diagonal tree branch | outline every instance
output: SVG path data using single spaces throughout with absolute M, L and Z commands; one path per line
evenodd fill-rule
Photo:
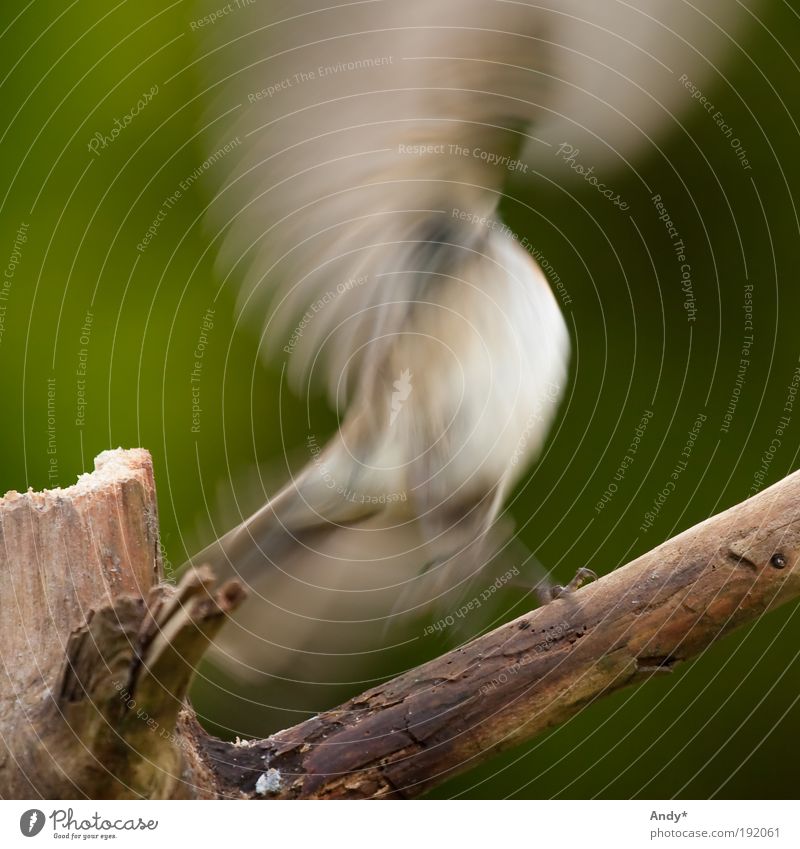
M 261 741 L 230 744 L 207 735 L 184 700 L 193 669 L 224 617 L 242 600 L 243 590 L 233 582 L 214 592 L 208 571 L 189 572 L 176 589 L 161 583 L 152 469 L 147 451 L 106 452 L 96 460 L 97 471 L 69 490 L 9 495 L 0 502 L 0 740 L 0 790 L 3 796 L 184 797 L 292 798 L 414 797 L 456 774 L 563 721 L 600 696 L 669 671 L 727 633 L 780 604 L 800 597 L 800 473 L 795 473 L 764 492 L 696 526 L 580 591 L 529 613 L 460 648 L 351 699 L 347 703 Z M 71 604 L 53 603 L 62 590 Z

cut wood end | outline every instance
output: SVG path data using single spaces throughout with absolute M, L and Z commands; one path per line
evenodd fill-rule
M 24 493 L 10 489 L 0 500 L 0 508 L 13 505 L 19 499 L 30 499 L 36 504 L 49 500 L 54 496 L 67 499 L 101 489 L 111 484 L 118 484 L 124 480 L 140 478 L 142 472 L 152 478 L 153 470 L 152 457 L 147 449 L 137 448 L 128 449 L 118 448 L 101 452 L 95 459 L 95 471 L 80 474 L 75 484 L 62 488 L 35 490 L 31 487 Z
M 87 491 L 101 488 L 110 484 L 117 484 L 127 479 L 140 477 L 142 473 L 152 477 L 153 469 L 152 458 L 148 450 L 140 448 L 134 448 L 128 449 L 119 448 L 102 451 L 94 460 L 95 469 L 93 472 L 80 474 L 75 485 L 59 492 L 63 494 L 81 494 Z M 45 492 L 56 493 L 60 490 L 45 490 Z

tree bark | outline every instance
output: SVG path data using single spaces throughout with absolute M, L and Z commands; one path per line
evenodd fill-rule
M 762 493 L 694 527 L 589 586 L 527 614 L 462 647 L 353 698 L 349 702 L 263 740 L 229 743 L 210 736 L 198 724 L 185 698 L 193 670 L 223 620 L 243 598 L 243 588 L 231 581 L 216 592 L 208 569 L 186 572 L 177 588 L 162 582 L 153 470 L 146 450 L 104 452 L 96 461 L 96 471 L 67 490 L 8 494 L 0 503 L 0 792 L 3 797 L 182 798 L 402 798 L 414 797 L 462 771 L 561 722 L 607 692 L 668 672 L 735 628 L 800 595 L 800 472 L 792 475 Z

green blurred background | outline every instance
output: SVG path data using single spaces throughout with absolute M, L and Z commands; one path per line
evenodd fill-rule
M 163 202 L 207 155 L 196 139 L 201 110 L 192 69 L 169 79 L 196 59 L 192 5 L 147 2 L 110 4 L 37 2 L 29 9 L 6 4 L 0 13 L 2 102 L 0 261 L 14 263 L 1 305 L 0 370 L 3 428 L 0 444 L 0 490 L 68 486 L 106 447 L 145 446 L 154 456 L 165 559 L 170 572 L 233 519 L 223 506 L 256 465 L 278 460 L 305 441 L 304 405 L 283 394 L 282 433 L 276 411 L 281 369 L 260 364 L 258 329 L 237 321 L 234 298 L 214 273 L 214 250 L 201 223 L 209 188 L 200 177 L 176 202 L 143 253 L 136 248 Z M 585 564 L 604 574 L 681 530 L 751 495 L 777 427 L 800 354 L 797 214 L 791 192 L 799 183 L 798 151 L 800 19 L 790 3 L 773 0 L 743 39 L 745 49 L 706 92 L 741 138 L 753 170 L 744 171 L 726 139 L 698 104 L 690 104 L 677 131 L 639 167 L 640 176 L 661 196 L 682 234 L 692 267 L 697 318 L 688 323 L 672 248 L 647 192 L 635 174 L 615 173 L 612 185 L 629 201 L 635 225 L 579 178 L 565 177 L 563 188 L 538 180 L 510 191 L 539 214 L 509 198 L 503 215 L 517 233 L 527 235 L 557 271 L 571 298 L 565 309 L 574 337 L 573 383 L 545 456 L 520 488 L 513 507 L 523 541 L 562 582 Z M 800 617 L 790 605 L 728 639 L 668 678 L 609 697 L 543 737 L 442 786 L 434 795 L 484 797 L 796 797 L 800 783 L 798 686 Z M 212 729 L 261 735 L 291 721 L 200 681 L 193 699 Z M 798 468 L 800 412 L 797 406 L 766 469 L 765 485 Z M 201 431 L 193 434 L 190 374 L 207 307 L 216 309 L 203 360 Z M 698 414 L 706 415 L 687 465 L 651 527 L 642 530 L 645 516 L 676 465 Z M 721 427 L 739 375 L 747 278 L 752 283 L 753 341 L 730 428 Z M 159 93 L 99 156 L 86 150 L 93 133 L 109 130 L 155 84 Z M 596 510 L 646 410 L 653 412 L 639 450 L 604 509 Z M 415 643 L 397 663 L 416 664 L 453 644 L 432 637 Z M 522 589 L 508 589 L 498 600 L 497 617 L 514 618 L 531 602 Z M 334 429 L 336 420 L 319 401 L 314 424 Z M 318 695 L 319 708 L 343 698 L 334 692 Z M 369 677 L 400 671 L 393 668 L 364 670 Z

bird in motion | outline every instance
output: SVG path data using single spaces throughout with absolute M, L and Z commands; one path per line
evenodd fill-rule
M 321 385 L 339 416 L 340 426 L 325 444 L 310 436 L 306 465 L 258 509 L 191 559 L 249 584 L 251 597 L 217 642 L 216 654 L 233 672 L 308 675 L 319 681 L 320 669 L 377 652 L 385 624 L 462 594 L 488 562 L 507 553 L 511 530 L 503 509 L 510 492 L 542 450 L 568 380 L 570 333 L 556 296 L 530 252 L 535 233 L 521 238 L 504 223 L 498 209 L 521 182 L 564 180 L 564 144 L 600 173 L 624 167 L 678 123 L 675 115 L 691 101 L 677 71 L 700 83 L 726 47 L 747 5 L 708 0 L 693 2 L 562 0 L 365 0 L 361 2 L 303 1 L 245 5 L 202 30 L 197 70 L 208 107 L 202 129 L 217 190 L 208 210 L 223 277 L 239 287 L 241 311 L 261 321 L 265 357 L 282 362 L 288 383 L 301 394 Z

